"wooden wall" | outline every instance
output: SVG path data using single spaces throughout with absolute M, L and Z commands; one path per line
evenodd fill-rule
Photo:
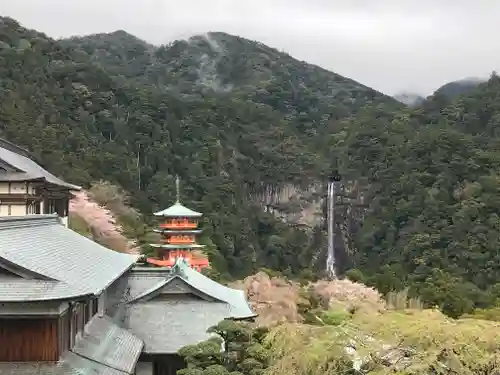
M 57 361 L 61 354 L 73 347 L 77 334 L 83 330 L 86 324 L 97 311 L 97 300 L 91 300 L 71 307 L 58 317 L 36 317 L 17 318 L 13 317 L 0 319 L 0 362 L 12 362 Z
M 0 362 L 25 361 L 57 361 L 59 357 L 58 332 L 58 319 L 0 319 Z

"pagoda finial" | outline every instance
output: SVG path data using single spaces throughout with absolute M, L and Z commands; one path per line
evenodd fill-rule
M 180 179 L 178 175 L 176 175 L 176 203 L 180 203 Z

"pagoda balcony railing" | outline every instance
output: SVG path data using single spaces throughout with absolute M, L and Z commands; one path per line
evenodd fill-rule
M 164 242 L 171 244 L 193 244 L 196 242 L 194 241 L 196 240 L 187 238 L 188 239 L 176 238 L 169 238 Z
M 196 224 L 198 223 L 192 223 L 186 222 L 188 223 L 166 223 L 160 224 L 160 228 L 169 229 L 196 229 L 198 225 Z

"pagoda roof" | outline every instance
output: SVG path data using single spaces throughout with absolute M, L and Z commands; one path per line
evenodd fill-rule
M 203 214 L 190 209 L 184 206 L 179 202 L 176 202 L 175 204 L 164 210 L 154 213 L 155 216 L 172 217 L 201 217 Z
M 200 249 L 205 247 L 204 245 L 194 244 L 150 244 L 151 247 L 155 248 L 174 249 Z
M 161 228 L 163 229 L 154 229 L 153 231 L 157 233 L 176 234 L 198 234 L 202 232 L 202 230 L 200 229 L 165 229 Z
M 6 281 L 14 288 L 9 292 L 5 286 L 0 289 L 0 301 L 14 300 L 21 302 L 64 299 L 85 295 L 98 295 L 135 264 L 139 256 L 115 252 L 65 227 L 54 213 L 53 215 L 34 215 L 19 217 L 10 217 L 0 218 L 0 268 L 8 271 L 1 281 Z M 19 291 L 17 297 L 11 294 Z

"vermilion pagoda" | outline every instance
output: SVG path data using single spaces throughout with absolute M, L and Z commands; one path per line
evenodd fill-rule
M 153 215 L 164 217 L 165 221 L 155 231 L 162 234 L 163 243 L 150 245 L 155 248 L 155 258 L 148 258 L 147 262 L 153 265 L 164 267 L 173 267 L 178 259 L 181 258 L 185 260 L 189 266 L 199 271 L 204 268 L 209 266 L 208 260 L 202 256 L 193 254 L 193 251 L 202 249 L 204 246 L 196 243 L 196 236 L 202 232 L 198 227 L 199 221 L 203 214 L 192 210 L 184 206 L 180 203 L 179 188 L 179 178 L 176 179 L 177 200 L 175 204 L 164 210 L 158 212 Z

